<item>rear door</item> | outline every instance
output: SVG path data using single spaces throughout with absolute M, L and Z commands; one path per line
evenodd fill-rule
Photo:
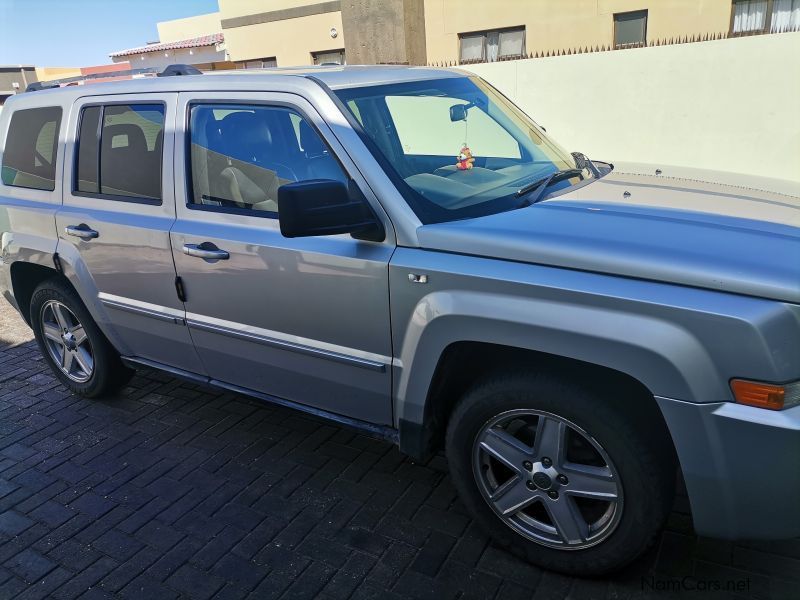
M 195 373 L 203 372 L 184 320 L 184 308 L 176 290 L 176 278 L 168 231 L 176 219 L 172 167 L 176 94 L 141 94 L 82 98 L 74 104 L 70 119 L 63 186 L 63 208 L 55 215 L 59 239 L 58 250 L 67 274 L 90 302 L 100 301 L 98 320 L 124 354 L 165 364 Z
M 187 127 L 185 142 L 179 143 L 175 161 L 178 218 L 172 230 L 173 256 L 186 290 L 187 322 L 204 365 L 212 379 L 381 425 L 391 423 L 390 381 L 391 339 L 389 316 L 388 263 L 395 246 L 390 224 L 385 242 L 359 241 L 348 235 L 287 239 L 280 234 L 276 191 L 284 182 L 331 178 L 346 183 L 351 177 L 365 194 L 371 194 L 357 170 L 312 106 L 296 95 L 273 93 L 180 93 L 178 122 Z

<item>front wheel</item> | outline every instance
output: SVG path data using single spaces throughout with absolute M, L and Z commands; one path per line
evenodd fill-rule
M 674 466 L 670 453 L 653 441 L 645 423 L 636 423 L 613 403 L 593 392 L 551 376 L 536 374 L 498 376 L 485 381 L 467 393 L 452 415 L 447 432 L 447 454 L 453 479 L 467 508 L 491 537 L 514 553 L 542 567 L 574 575 L 599 575 L 621 568 L 645 551 L 654 541 L 668 515 L 674 493 Z
M 102 333 L 77 295 L 68 285 L 56 278 L 41 283 L 33 294 L 30 307 L 31 323 L 37 343 L 44 357 L 55 374 L 68 389 L 77 394 L 89 398 L 94 398 L 110 394 L 126 383 L 132 375 L 132 371 L 124 367 L 117 353 Z

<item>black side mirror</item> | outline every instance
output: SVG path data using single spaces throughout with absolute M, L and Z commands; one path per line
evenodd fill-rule
M 350 188 L 340 181 L 319 179 L 289 183 L 281 186 L 278 191 L 279 222 L 282 235 L 289 238 L 299 237 L 322 236 L 349 233 L 358 239 L 373 241 L 383 241 L 385 237 L 384 229 L 355 185 L 351 184 Z
M 455 104 L 449 107 L 450 120 L 454 122 L 467 120 L 467 110 L 472 105 L 468 104 Z

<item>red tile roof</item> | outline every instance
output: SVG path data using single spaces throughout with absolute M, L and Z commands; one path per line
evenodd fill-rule
M 224 33 L 216 33 L 214 34 L 183 40 L 171 42 L 153 44 L 111 53 L 109 56 L 114 57 L 165 51 L 210 46 L 220 44 L 224 42 Z

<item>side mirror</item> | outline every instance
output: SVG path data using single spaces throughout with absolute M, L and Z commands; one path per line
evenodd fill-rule
M 384 229 L 355 185 L 351 185 L 351 189 L 340 181 L 319 179 L 289 183 L 281 186 L 278 190 L 278 200 L 279 222 L 282 235 L 288 238 L 332 235 L 346 233 L 352 234 L 354 238 L 372 241 L 383 241 L 385 237 Z
M 451 122 L 463 121 L 467 120 L 467 110 L 472 105 L 468 104 L 455 104 L 450 106 L 449 110 L 450 118 Z

